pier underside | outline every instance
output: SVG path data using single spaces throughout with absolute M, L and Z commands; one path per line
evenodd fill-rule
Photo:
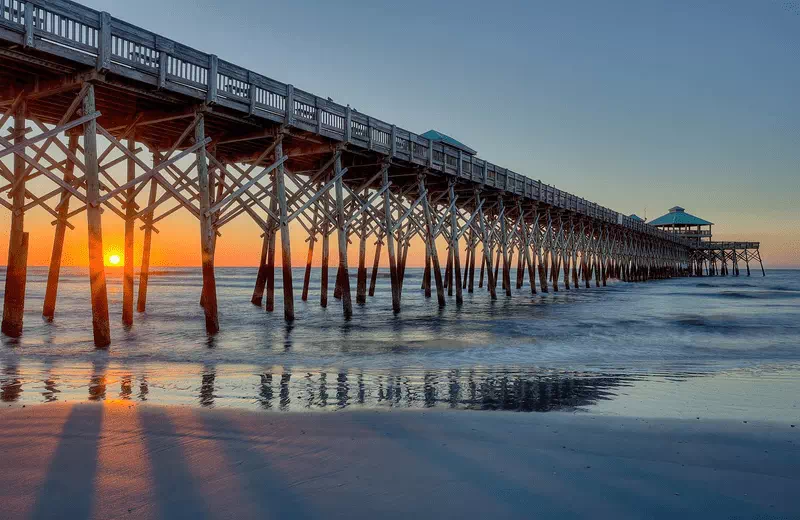
M 261 228 L 262 253 L 252 301 L 273 311 L 277 240 L 281 241 L 284 319 L 295 320 L 291 247 L 309 248 L 301 299 L 307 298 L 313 249 L 322 247 L 322 306 L 328 305 L 327 276 L 330 238 L 337 240 L 335 296 L 346 319 L 353 313 L 347 242 L 359 243 L 355 300 L 363 304 L 374 291 L 381 254 L 388 256 L 394 311 L 399 313 L 409 243 L 421 240 L 427 253 L 423 290 L 443 307 L 451 296 L 461 306 L 464 291 L 474 292 L 476 283 L 493 299 L 528 285 L 531 293 L 604 286 L 609 278 L 633 281 L 688 275 L 727 273 L 727 265 L 753 261 L 759 245 L 699 251 L 685 241 L 611 210 L 472 156 L 443 142 L 431 140 L 257 74 L 69 1 L 23 2 L 4 0 L 0 21 L 0 174 L 5 179 L 0 204 L 9 211 L 11 230 L 2 332 L 15 337 L 22 333 L 28 240 L 23 218 L 29 210 L 49 212 L 56 228 L 43 316 L 54 319 L 64 235 L 77 225 L 88 225 L 94 337 L 98 347 L 110 344 L 101 226 L 108 217 L 125 221 L 124 322 L 134 323 L 134 227 L 144 228 L 143 259 L 140 268 L 136 310 L 145 311 L 151 247 L 158 247 L 154 234 L 174 212 L 188 212 L 198 220 L 204 281 L 201 298 L 209 334 L 219 330 L 214 269 L 215 244 L 229 223 L 248 218 Z M 304 228 L 308 240 L 293 245 L 288 226 Z M 369 277 L 365 251 L 375 245 Z

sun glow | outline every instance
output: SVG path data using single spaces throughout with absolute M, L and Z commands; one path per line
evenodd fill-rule
M 111 254 L 108 258 L 107 260 L 109 265 L 114 266 L 120 265 L 121 261 L 121 259 L 120 255 L 116 254 Z

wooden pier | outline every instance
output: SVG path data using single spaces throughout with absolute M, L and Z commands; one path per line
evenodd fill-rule
M 321 306 L 328 306 L 329 243 L 334 233 L 339 252 L 334 297 L 340 301 L 345 319 L 353 315 L 347 243 L 358 240 L 356 303 L 364 303 L 375 291 L 380 254 L 388 254 L 393 311 L 400 313 L 402 290 L 423 290 L 443 307 L 453 296 L 457 306 L 476 284 L 492 298 L 512 294 L 511 266 L 516 266 L 515 288 L 533 293 L 603 286 L 609 278 L 633 281 L 702 274 L 704 264 L 708 274 L 726 274 L 728 262 L 749 264 L 758 246 L 700 250 L 680 237 L 482 159 L 443 140 L 430 139 L 246 69 L 67 0 L 0 0 L 0 161 L 0 174 L 6 180 L 0 204 L 10 212 L 10 236 L 2 330 L 11 337 L 22 334 L 28 241 L 23 218 L 30 209 L 44 210 L 52 216 L 55 233 L 43 315 L 54 319 L 64 236 L 87 213 L 94 343 L 101 348 L 111 343 L 103 255 L 102 220 L 120 217 L 125 223 L 124 323 L 134 322 L 133 234 L 136 225 L 145 231 L 136 310 L 145 311 L 151 247 L 157 246 L 158 225 L 173 212 L 189 212 L 199 223 L 203 285 L 201 297 L 208 333 L 219 331 L 214 268 L 215 247 L 226 226 L 239 217 L 252 219 L 262 230 L 262 255 L 252 301 L 273 311 L 276 244 L 281 241 L 284 319 L 295 320 L 289 224 L 305 229 L 308 254 L 301 299 L 307 299 L 313 248 L 322 247 Z M 404 287 L 405 264 L 411 240 L 421 240 L 427 252 L 423 288 Z M 46 179 L 51 189 L 40 194 L 25 185 L 34 178 Z M 376 244 L 371 273 L 367 273 L 367 247 Z

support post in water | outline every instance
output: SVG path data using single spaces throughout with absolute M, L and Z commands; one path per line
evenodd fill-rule
M 25 181 L 25 164 L 22 158 L 15 154 L 13 164 L 14 181 L 17 185 L 11 194 L 12 200 L 12 206 L 11 227 L 9 237 L 8 259 L 5 284 L 3 316 L 2 321 L 2 332 L 11 337 L 19 337 L 22 333 L 27 270 L 27 253 L 28 239 L 24 229 Z M 14 144 L 17 145 L 25 140 L 25 128 L 26 104 L 23 99 L 18 105 L 14 114 Z
M 389 258 L 390 278 L 392 297 L 392 305 L 394 313 L 400 313 L 400 292 L 397 268 L 394 235 L 394 227 L 391 203 L 391 195 L 389 189 L 389 168 L 388 164 L 384 164 L 382 168 L 382 182 L 384 190 L 384 230 L 387 242 L 387 249 Z
M 276 224 L 273 219 L 267 219 L 268 224 L 266 232 L 269 239 L 267 243 L 266 280 L 266 285 L 267 291 L 265 309 L 266 313 L 274 311 L 275 267 L 276 235 Z M 271 212 L 275 214 L 277 210 L 277 187 L 273 176 L 273 192 L 271 197 L 270 208 Z
M 357 276 L 357 281 L 356 300 L 357 304 L 366 304 L 367 284 L 366 257 L 368 213 L 365 210 L 362 214 L 359 245 L 359 262 Z M 368 200 L 366 192 L 363 199 Z
M 374 297 L 377 279 L 382 246 L 383 244 L 382 238 L 379 236 L 376 242 L 376 246 L 369 288 L 369 296 Z
M 96 134 L 97 134 L 97 124 L 96 119 L 92 119 L 84 124 L 84 152 L 89 252 L 89 266 L 94 343 L 97 348 L 106 348 L 111 342 L 108 308 L 108 303 L 104 264 L 102 233 L 101 206 L 98 201 L 100 189 Z M 90 85 L 86 95 L 83 100 L 83 109 L 85 115 L 95 114 L 95 90 L 94 85 Z
M 314 245 L 316 241 L 317 215 L 316 209 L 313 214 L 313 219 L 308 241 L 309 242 L 304 278 L 303 287 L 301 297 L 301 301 L 307 301 L 311 274 L 314 249 Z
M 212 224 L 213 215 L 209 213 L 211 197 L 206 151 L 206 147 L 202 146 L 196 151 L 198 179 L 198 184 L 200 199 L 200 218 L 201 250 L 203 285 L 203 291 L 205 296 L 203 308 L 205 313 L 206 331 L 210 334 L 214 334 L 219 331 L 219 327 L 214 266 L 214 248 L 213 239 L 215 231 Z M 205 142 L 205 126 L 204 115 L 200 114 L 195 129 L 195 143 Z
M 337 227 L 339 252 L 339 274 L 344 318 L 349 319 L 352 315 L 352 306 L 347 258 L 347 250 L 348 234 L 346 226 L 346 220 L 344 212 L 343 184 L 341 174 L 341 156 L 337 155 L 334 165 L 334 172 L 336 176 L 335 187 Z
M 150 256 L 152 243 L 153 221 L 153 212 L 149 212 L 145 217 L 142 258 L 138 291 L 137 312 L 145 312 L 149 278 Z M 151 207 L 156 201 L 158 185 L 155 179 L 150 180 L 150 187 L 148 203 L 148 207 Z M 154 168 L 160 161 L 160 154 L 156 150 L 153 154 L 153 160 Z
M 420 175 L 418 178 L 419 194 L 422 199 L 423 212 L 425 221 L 426 233 L 426 246 L 429 250 L 431 258 L 432 266 L 436 286 L 438 303 L 440 307 L 444 307 L 446 304 L 441 270 L 435 241 L 433 224 L 429 202 L 429 195 L 426 189 L 424 176 Z
M 63 256 L 63 247 L 67 227 L 66 223 L 69 207 L 70 192 L 63 190 L 61 194 L 58 209 L 59 218 L 56 220 L 52 252 L 49 266 L 47 283 L 43 309 L 43 317 L 50 321 L 54 318 L 57 297 L 61 263 Z M 68 158 L 64 175 L 64 181 L 71 183 L 74 178 L 75 162 Z M 74 132 L 69 134 L 68 147 L 70 153 L 74 155 L 78 148 L 78 134 Z
M 292 279 L 291 248 L 291 242 L 289 230 L 288 207 L 285 186 L 285 169 L 282 162 L 278 167 L 275 176 L 275 180 L 277 196 L 280 209 L 280 220 L 279 224 L 281 237 L 282 249 L 282 274 L 284 305 L 284 317 L 287 322 L 291 322 L 295 320 Z M 282 142 L 279 142 L 275 150 L 276 161 L 283 157 Z
M 133 325 L 133 311 L 134 273 L 133 265 L 134 245 L 134 231 L 136 210 L 135 199 L 135 187 L 131 186 L 126 193 L 124 244 L 124 250 L 123 259 L 124 263 L 123 282 L 123 300 L 122 321 L 124 325 L 129 326 Z M 127 160 L 127 176 L 126 180 L 129 182 L 135 178 L 135 163 L 130 156 Z M 130 138 L 128 141 L 128 149 L 131 154 L 135 154 L 136 147 L 134 139 Z
M 329 219 L 324 216 L 322 226 L 322 248 L 320 278 L 321 282 L 320 289 L 320 304 L 322 308 L 326 308 L 328 299 L 329 273 L 329 244 L 331 229 Z M 330 208 L 328 192 L 321 197 L 326 213 Z
M 251 304 L 261 307 L 263 303 L 263 299 L 267 276 L 267 256 L 270 238 L 269 237 L 269 231 L 265 230 L 263 235 L 262 246 L 259 265 L 255 284 L 253 294 L 251 298 Z
M 451 203 L 451 248 L 453 255 L 453 263 L 456 292 L 456 301 L 457 305 L 463 305 L 462 280 L 460 258 L 457 216 L 455 189 L 455 181 L 450 181 L 449 192 Z
M 475 237 L 474 229 L 470 229 L 470 251 L 468 285 L 467 287 L 468 293 L 472 294 L 474 291 L 475 265 L 475 257 L 476 253 L 477 245 Z

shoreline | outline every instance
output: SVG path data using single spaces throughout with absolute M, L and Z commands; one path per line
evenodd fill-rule
M 800 515 L 800 500 L 788 491 L 800 481 L 800 428 L 781 423 L 722 420 L 651 419 L 556 412 L 537 414 L 498 412 L 365 410 L 330 413 L 272 413 L 143 404 L 115 400 L 102 403 L 48 404 L 0 409 L 5 438 L 0 448 L 0 501 L 8 518 L 84 517 L 89 518 L 238 518 L 265 517 L 288 518 L 455 517 L 487 515 L 491 518 L 615 516 L 619 518 L 672 518 L 683 515 L 717 518 L 791 517 Z
M 0 354 L 0 407 L 44 404 L 119 401 L 141 404 L 194 406 L 255 411 L 341 412 L 378 409 L 427 411 L 448 410 L 537 413 L 574 412 L 605 416 L 693 419 L 698 416 L 704 419 L 758 420 L 800 424 L 800 411 L 796 397 L 800 392 L 800 365 L 761 365 L 744 368 L 685 367 L 650 371 L 608 367 L 560 369 L 535 366 L 477 366 L 465 369 L 407 368 L 322 368 L 311 365 L 256 366 L 252 364 L 180 363 L 111 361 L 103 364 L 69 360 L 53 363 L 23 358 L 5 365 Z

